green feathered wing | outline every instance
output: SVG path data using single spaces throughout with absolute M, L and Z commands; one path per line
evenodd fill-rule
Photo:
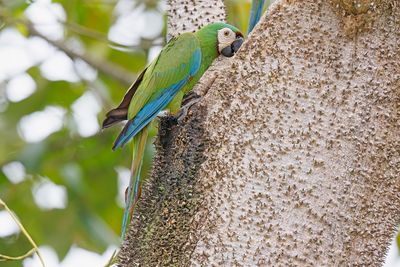
M 120 105 L 115 109 L 107 113 L 107 117 L 103 123 L 103 127 L 108 127 L 117 122 L 123 120 L 128 119 L 127 123 L 115 142 L 113 149 L 123 146 L 131 139 L 133 139 L 133 153 L 132 174 L 128 190 L 127 205 L 125 210 L 122 231 L 122 237 L 124 237 L 126 227 L 130 219 L 139 189 L 140 183 L 139 179 L 143 155 L 148 133 L 148 129 L 147 125 L 156 117 L 158 113 L 169 105 L 175 106 L 179 106 L 184 92 L 191 89 L 186 88 L 188 84 L 199 71 L 201 63 L 201 51 L 199 41 L 195 35 L 191 33 L 185 33 L 173 39 L 162 49 L 159 55 L 147 68 L 139 77 L 137 81 L 130 88 Z M 177 104 L 173 102 L 180 102 Z

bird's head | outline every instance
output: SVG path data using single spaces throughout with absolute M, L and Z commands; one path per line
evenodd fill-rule
M 197 32 L 197 35 L 200 36 L 201 41 L 202 41 L 208 45 L 212 45 L 212 47 L 216 49 L 219 55 L 221 54 L 226 57 L 231 57 L 237 52 L 244 40 L 243 35 L 237 28 L 229 24 L 221 22 L 215 22 L 217 23 L 212 23 L 205 26 Z
M 238 51 L 244 40 L 242 33 L 237 29 L 229 24 L 229 27 L 225 27 L 219 30 L 218 31 L 217 37 L 218 43 L 218 50 L 219 54 L 221 54 L 226 57 L 231 57 Z

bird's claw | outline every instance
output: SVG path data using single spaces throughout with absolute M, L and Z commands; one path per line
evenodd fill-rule
M 176 120 L 179 125 L 187 115 L 190 108 L 195 104 L 199 102 L 201 98 L 199 95 L 195 94 L 191 94 L 190 96 L 185 99 L 184 98 L 183 105 L 175 117 Z
M 164 110 L 160 112 L 159 112 L 157 116 L 159 118 L 165 118 L 170 116 L 170 113 L 168 111 Z

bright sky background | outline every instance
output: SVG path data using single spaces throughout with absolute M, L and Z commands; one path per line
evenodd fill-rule
M 37 37 L 26 38 L 13 28 L 8 28 L 1 31 L 0 36 L 0 83 L 6 81 L 5 90 L 5 95 L 10 102 L 18 102 L 30 96 L 35 92 L 37 85 L 31 76 L 24 71 L 35 65 L 39 65 L 42 76 L 51 81 L 63 80 L 70 82 L 77 82 L 83 79 L 90 81 L 95 81 L 97 77 L 97 72 L 81 60 L 72 60 L 62 52 L 57 50 L 45 41 Z M 108 37 L 111 41 L 125 45 L 137 45 L 141 37 L 155 38 L 162 32 L 164 20 L 161 13 L 153 10 L 146 10 L 142 4 L 135 8 L 132 0 L 120 0 L 115 8 L 115 14 L 118 18 L 108 33 Z M 66 110 L 57 106 L 49 106 L 21 118 L 18 127 L 19 134 L 26 142 L 33 143 L 41 141 L 53 133 L 62 129 Z M 61 5 L 47 0 L 35 0 L 26 11 L 26 15 L 33 23 L 41 25 L 36 27 L 38 31 L 54 40 L 62 40 L 64 36 L 62 25 L 58 22 L 66 20 L 66 14 Z M 99 254 L 85 250 L 76 246 L 71 247 L 65 259 L 61 263 L 52 248 L 44 244 L 39 248 L 48 267 L 95 266 L 103 266 L 108 261 L 116 247 L 110 246 L 103 254 Z M 100 128 L 96 115 L 101 111 L 101 105 L 95 95 L 88 91 L 81 96 L 72 106 L 74 120 L 79 134 L 84 137 L 88 137 L 97 133 Z M 41 209 L 62 209 L 66 207 L 68 201 L 65 187 L 54 183 L 45 176 L 31 189 L 35 202 Z M 14 161 L 3 166 L 2 170 L 11 183 L 20 183 L 26 178 L 25 167 L 21 162 Z M 0 238 L 21 232 L 6 211 L 0 211 Z M 129 169 L 122 167 L 114 168 L 118 174 L 118 182 L 119 194 L 116 200 L 121 207 L 124 205 L 124 192 L 129 180 Z M 399 252 L 393 243 L 385 267 L 400 267 Z M 29 267 L 41 266 L 36 256 L 23 260 L 23 267 Z M 149 61 L 158 55 L 161 47 L 150 48 Z M 79 51 L 80 45 L 78 40 L 68 40 L 69 44 Z M 160 4 L 159 10 L 166 10 L 165 1 Z

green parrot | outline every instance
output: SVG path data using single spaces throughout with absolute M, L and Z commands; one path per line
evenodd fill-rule
M 243 36 L 237 28 L 225 23 L 220 22 L 207 25 L 193 33 L 184 33 L 170 40 L 160 53 L 139 76 L 129 89 L 118 107 L 108 112 L 103 123 L 103 128 L 109 127 L 121 121 L 128 120 L 125 126 L 114 143 L 113 150 L 123 146 L 133 138 L 133 157 L 131 178 L 127 193 L 126 206 L 123 221 L 121 238 L 124 238 L 126 228 L 131 218 L 134 206 L 140 193 L 140 171 L 145 147 L 151 123 L 162 109 L 174 114 L 178 112 L 184 95 L 191 90 L 214 60 L 221 54 L 226 57 L 231 57 L 236 53 L 243 42 Z

